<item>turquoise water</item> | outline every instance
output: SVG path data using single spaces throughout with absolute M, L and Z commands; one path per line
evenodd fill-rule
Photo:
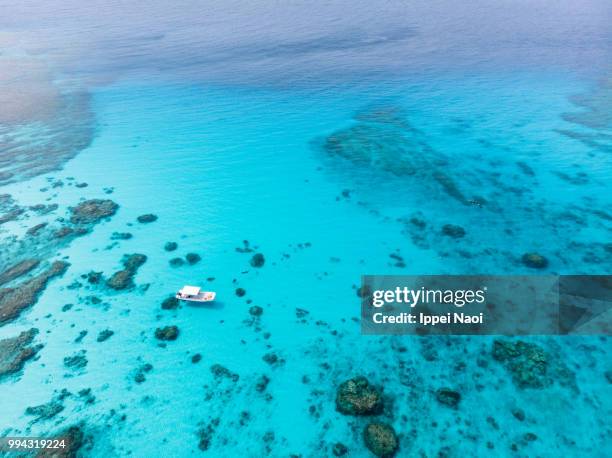
M 22 206 L 57 202 L 52 216 L 24 217 L 0 227 L 6 243 L 40 220 L 60 218 L 82 198 L 111 198 L 121 206 L 117 214 L 87 235 L 54 250 L 49 259 L 66 259 L 72 264 L 64 277 L 51 281 L 36 304 L 13 322 L 0 327 L 0 339 L 36 326 L 43 349 L 21 372 L 2 381 L 0 427 L 1 435 L 50 435 L 79 423 L 89 439 L 82 456 L 317 456 L 332 456 L 332 445 L 341 441 L 354 457 L 371 456 L 363 444 L 362 429 L 369 419 L 344 416 L 335 410 L 336 387 L 346 379 L 362 373 L 385 390 L 387 408 L 382 418 L 393 425 L 400 438 L 399 456 L 609 456 L 611 399 L 609 378 L 611 349 L 608 337 L 533 338 L 574 374 L 573 383 L 534 389 L 517 388 L 508 372 L 490 357 L 492 338 L 361 337 L 357 288 L 362 274 L 533 273 L 520 262 L 523 252 L 540 252 L 550 261 L 546 273 L 610 273 L 611 136 L 610 105 L 596 102 L 610 97 L 609 75 L 603 64 L 577 68 L 555 53 L 543 53 L 555 62 L 538 61 L 539 45 L 515 56 L 516 48 L 505 48 L 507 66 L 491 65 L 489 47 L 470 53 L 471 66 L 442 59 L 420 55 L 414 67 L 387 68 L 387 46 L 354 50 L 335 36 L 326 40 L 300 41 L 277 52 L 261 43 L 245 48 L 230 40 L 223 54 L 262 52 L 230 78 L 219 77 L 221 64 L 205 60 L 194 69 L 166 70 L 168 48 L 160 47 L 159 74 L 144 76 L 139 63 L 147 59 L 134 51 L 132 72 L 123 73 L 121 62 L 86 73 L 72 62 L 64 70 L 59 86 L 75 75 L 105 81 L 86 84 L 96 132 L 89 145 L 56 170 L 1 186 Z M 373 127 L 376 139 L 386 145 L 410 144 L 412 173 L 401 173 L 394 148 L 363 161 L 329 155 L 323 146 L 327 137 L 364 123 Z M 126 253 L 144 253 L 149 258 L 135 277 L 136 288 L 123 293 L 87 284 L 80 276 L 92 270 L 111 276 Z M 183 284 L 200 284 L 218 292 L 215 306 L 161 310 L 161 302 Z M 291 59 L 282 66 L 273 60 L 306 49 L 303 65 L 349 54 L 363 57 L 369 72 L 353 61 L 347 74 L 313 64 L 297 82 Z M 63 388 L 71 392 L 61 413 L 36 422 L 24 409 L 55 399 Z M 454 410 L 436 402 L 434 391 L 450 385 L 462 393 L 460 408 Z M 163 348 L 154 336 L 155 327 L 177 325 L 181 335 Z M 198 431 L 220 418 L 206 453 L 198 448 Z M 266 258 L 260 270 L 248 265 L 252 253 L 237 252 L 245 240 Z M 65 367 L 64 358 L 85 349 L 88 365 L 77 371 Z M 203 258 L 194 266 L 171 267 L 169 260 L 193 251 Z M 448 223 L 463 226 L 467 236 L 458 240 L 443 236 L 439 228 Z M 237 382 L 213 376 L 210 368 L 217 363 L 240 375 Z M 138 224 L 135 218 L 149 212 L 160 217 L 152 224 Z M 593 38 L 594 61 L 610 47 Z M 145 362 L 153 366 L 141 384 L 134 377 Z M 89 387 L 96 400 L 90 404 L 75 393 Z M 262 373 L 271 379 L 264 393 L 255 390 Z M 131 240 L 111 241 L 113 232 L 132 232 Z M 272 351 L 283 361 L 272 366 L 261 358 Z M 115 332 L 109 340 L 99 343 L 95 337 L 106 328 Z M 420 34 L 430 33 L 428 20 L 415 25 Z M 409 222 L 414 216 L 427 223 L 422 231 Z M 163 250 L 169 240 L 179 243 L 176 253 Z M 258 319 L 248 312 L 254 304 L 264 308 Z M 522 408 L 526 420 L 518 421 L 510 412 Z M 50 178 L 63 180 L 66 186 L 50 188 Z M 399 267 L 389 254 L 399 254 L 405 265 Z M 88 187 L 68 186 L 68 176 Z M 297 308 L 309 311 L 304 319 L 295 316 Z M 385 66 L 374 65 L 380 50 Z M 245 297 L 235 295 L 237 286 L 246 289 Z M 83 329 L 89 332 L 80 342 L 74 342 Z M 525 433 L 535 433 L 537 440 L 524 440 Z M 190 359 L 197 352 L 203 357 L 197 364 Z M 276 73 L 287 68 L 287 82 Z M 122 76 L 106 80 L 114 70 Z M 92 294 L 103 300 L 93 305 Z

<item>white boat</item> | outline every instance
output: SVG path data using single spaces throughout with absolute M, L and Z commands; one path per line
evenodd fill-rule
M 191 286 L 185 285 L 182 289 L 177 292 L 175 298 L 181 300 L 185 301 L 200 302 L 210 302 L 214 300 L 216 296 L 216 292 L 205 291 L 201 291 L 201 288 L 196 286 Z

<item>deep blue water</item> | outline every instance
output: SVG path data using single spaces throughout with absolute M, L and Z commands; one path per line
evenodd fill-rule
M 491 355 L 492 338 L 391 338 L 360 336 L 356 288 L 362 274 L 533 273 L 521 261 L 522 253 L 539 252 L 550 261 L 545 273 L 610 273 L 612 110 L 610 4 L 601 0 L 584 2 L 478 2 L 459 6 L 449 1 L 264 5 L 231 2 L 130 5 L 112 1 L 2 3 L 0 46 L 0 158 L 0 193 L 10 193 L 20 206 L 58 203 L 51 215 L 35 216 L 31 211 L 0 227 L 5 253 L 12 253 L 28 227 L 61 217 L 82 198 L 111 198 L 121 206 L 116 216 L 68 245 L 46 247 L 45 260 L 65 258 L 72 264 L 65 276 L 50 283 L 36 304 L 14 321 L 0 327 L 0 339 L 36 326 L 43 349 L 20 372 L 0 381 L 0 435 L 50 435 L 78 423 L 89 438 L 83 456 L 332 456 L 333 443 L 344 442 L 352 456 L 370 456 L 361 439 L 366 419 L 343 416 L 334 407 L 336 386 L 359 373 L 385 389 L 388 407 L 381 419 L 392 424 L 400 438 L 399 456 L 610 456 L 610 343 L 607 337 L 533 338 L 573 375 L 569 385 L 558 379 L 547 388 L 521 388 Z M 86 284 L 80 276 L 92 270 L 109 275 L 120 267 L 122 254 L 139 252 L 149 257 L 135 278 L 136 289 L 118 293 Z M 161 310 L 161 301 L 183 284 L 206 284 L 207 277 L 220 298 L 217 307 Z M 56 416 L 36 421 L 25 409 L 57 399 L 62 388 L 70 392 Z M 458 410 L 437 403 L 433 392 L 441 386 L 452 386 L 463 395 Z M 181 336 L 163 349 L 153 335 L 157 326 L 177 324 Z M 347 133 L 353 143 L 348 156 L 330 154 L 325 141 Z M 267 258 L 261 270 L 249 266 L 250 254 L 237 252 L 245 239 Z M 192 251 L 203 257 L 195 266 L 170 267 L 169 259 Z M 66 367 L 64 358 L 85 349 L 88 365 L 76 371 Z M 239 375 L 239 380 L 215 379 L 209 368 L 218 363 Z M 441 234 L 443 224 L 461 225 L 467 234 L 457 241 Z M 207 452 L 199 450 L 200 432 L 217 420 Z M 160 217 L 149 226 L 134 222 L 144 212 Z M 134 379 L 145 362 L 154 366 L 140 383 Z M 112 233 L 130 231 L 134 238 L 112 243 Z M 90 387 L 96 401 L 87 404 L 77 392 Z M 272 366 L 261 358 L 272 351 L 284 362 Z M 254 389 L 263 373 L 271 379 L 265 392 Z M 115 333 L 102 343 L 95 338 L 105 328 Z M 258 319 L 248 312 L 253 304 L 264 308 Z M 176 253 L 163 250 L 167 241 L 179 243 Z M 406 266 L 398 267 L 389 254 L 401 255 Z M 303 321 L 295 312 L 299 308 L 309 312 Z M 246 289 L 245 297 L 235 296 L 237 286 Z M 523 422 L 510 413 L 522 408 Z M 198 352 L 203 359 L 195 365 L 190 358 Z M 68 176 L 89 186 L 74 187 Z M 415 218 L 426 223 L 424 229 L 410 222 Z

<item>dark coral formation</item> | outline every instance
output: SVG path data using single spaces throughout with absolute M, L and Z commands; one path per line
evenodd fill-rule
M 261 253 L 257 253 L 252 256 L 252 257 L 250 261 L 250 264 L 252 267 L 259 268 L 263 266 L 265 262 L 265 258 L 263 254 Z
M 45 288 L 49 280 L 55 277 L 63 275 L 70 264 L 62 261 L 55 261 L 47 270 L 25 282 L 10 288 L 4 288 L 0 289 L 0 325 L 5 323 L 18 317 L 22 311 L 33 305 L 37 300 L 39 295 Z
M 93 111 L 90 105 L 91 95 L 85 90 L 70 88 L 56 88 L 58 94 L 50 98 L 43 95 L 47 90 L 35 82 L 37 87 L 32 94 L 37 94 L 30 99 L 36 114 L 26 113 L 19 108 L 19 104 L 15 105 L 16 110 L 5 107 L 3 111 L 3 121 L 0 125 L 0 135 L 2 139 L 2 160 L 0 164 L 0 185 L 15 182 L 61 169 L 64 163 L 72 158 L 91 143 L 95 130 L 95 121 Z M 3 80 L 3 91 L 8 94 L 26 92 L 33 90 L 24 86 L 14 86 L 10 80 L 8 89 L 4 85 L 7 80 Z M 25 59 L 18 63 L 17 68 L 28 60 Z M 25 68 L 31 68 L 28 63 Z M 8 111 L 9 117 L 4 116 Z M 42 112 L 46 115 L 39 116 Z M 34 77 L 37 81 L 39 76 Z M 50 83 L 49 79 L 45 85 Z
M 256 306 L 251 306 L 249 309 L 249 314 L 253 316 L 254 317 L 258 317 L 262 315 L 263 313 L 263 308 L 255 305 Z
M 201 257 L 199 254 L 195 253 L 187 253 L 187 255 L 185 257 L 186 260 L 189 265 L 194 265 L 198 263 L 201 259 Z
M 449 407 L 453 408 L 457 408 L 458 405 L 461 399 L 461 394 L 458 392 L 449 388 L 443 387 L 436 390 L 436 398 L 438 402 Z
M 503 364 L 512 376 L 513 381 L 519 388 L 544 388 L 556 382 L 562 386 L 576 389 L 575 374 L 560 360 L 558 356 L 538 345 L 520 340 L 512 341 L 495 340 L 492 349 L 492 355 L 495 360 Z
M 339 442 L 333 445 L 332 452 L 334 456 L 339 457 L 347 455 L 349 451 L 347 447 L 343 444 Z
M 250 247 L 250 242 L 247 240 L 243 240 L 243 247 L 237 247 L 235 248 L 236 252 L 243 253 L 247 253 L 255 251 Z
M 114 273 L 106 282 L 107 286 L 115 290 L 122 290 L 130 288 L 134 286 L 133 279 L 133 273 L 126 269 Z
M 167 242 L 164 246 L 164 250 L 170 252 L 174 251 L 178 248 L 178 244 L 175 242 Z
M 508 341 L 495 340 L 493 344 L 492 355 L 494 359 L 504 364 L 511 373 L 514 381 L 520 388 L 541 388 L 547 385 L 547 370 L 548 364 L 547 357 L 543 349 L 537 345 L 521 341 L 512 342 Z
M 63 361 L 65 367 L 75 371 L 85 368 L 88 363 L 86 356 L 86 350 L 82 350 L 72 355 L 65 357 Z
M 380 414 L 383 409 L 383 402 L 382 393 L 368 381 L 368 379 L 362 376 L 358 376 L 344 382 L 338 387 L 336 395 L 336 409 L 340 412 L 346 415 L 373 415 Z
M 2 272 L 0 274 L 0 285 L 7 283 L 16 279 L 28 273 L 34 269 L 40 264 L 40 260 L 36 259 L 25 259 L 11 266 Z
M 80 452 L 91 439 L 86 437 L 81 426 L 71 426 L 64 431 L 52 437 L 52 438 L 60 441 L 64 440 L 65 448 L 49 449 L 44 449 L 37 453 L 36 458 L 76 458 L 81 455 Z
M 277 355 L 275 352 L 269 352 L 265 354 L 264 354 L 262 358 L 263 361 L 272 366 L 277 366 L 285 364 L 285 360 Z
M 134 381 L 139 384 L 143 383 L 146 379 L 146 374 L 152 371 L 153 370 L 153 366 L 149 363 L 145 363 L 139 367 L 134 375 Z
M 261 393 L 265 391 L 266 391 L 267 387 L 271 380 L 268 376 L 264 374 L 259 377 L 256 383 L 255 388 L 257 392 Z
M 143 254 L 132 254 L 130 255 L 125 255 L 122 261 L 124 269 L 116 272 L 105 282 L 107 286 L 115 290 L 123 290 L 131 288 L 134 286 L 133 279 L 137 273 L 138 269 L 146 262 L 147 256 Z
M 125 256 L 123 262 L 125 269 L 135 272 L 147 261 L 147 256 L 143 254 L 132 254 Z
M 91 271 L 83 276 L 90 284 L 99 284 L 102 282 L 103 278 L 103 273 L 101 272 Z
M 74 224 L 89 224 L 96 223 L 115 214 L 119 206 L 116 203 L 109 199 L 92 199 L 81 202 L 75 207 L 71 209 L 72 214 L 70 221 Z
M 208 450 L 210 446 L 216 430 L 220 422 L 220 418 L 215 418 L 208 424 L 204 427 L 199 430 L 198 433 L 199 442 L 198 443 L 198 448 L 203 451 Z
M 21 208 L 17 207 L 16 207 L 1 216 L 0 217 L 0 225 L 17 219 L 17 218 L 25 212 L 25 210 Z
M 364 442 L 366 446 L 375 456 L 383 458 L 389 458 L 395 455 L 399 447 L 399 442 L 394 429 L 390 424 L 375 422 L 367 425 L 364 431 Z
M 42 348 L 42 345 L 31 345 L 34 338 L 38 333 L 38 329 L 33 328 L 29 330 L 22 332 L 17 336 L 0 340 L 0 379 L 6 376 L 19 372 L 27 361 L 35 357 L 36 353 Z
M 179 301 L 173 294 L 162 301 L 161 308 L 165 310 L 173 310 L 179 307 Z
M 543 256 L 537 253 L 525 253 L 521 259 L 524 265 L 531 268 L 538 269 L 543 269 L 547 267 L 549 263 L 547 259 Z
M 99 333 L 96 339 L 97 342 L 103 342 L 107 340 L 113 335 L 114 335 L 114 331 L 113 331 L 109 329 L 105 329 Z
M 464 228 L 460 226 L 451 224 L 445 224 L 442 228 L 442 234 L 448 236 L 452 238 L 461 238 L 465 236 L 466 232 Z
M 231 380 L 236 383 L 239 379 L 239 374 L 235 373 L 231 371 L 225 367 L 219 364 L 213 364 L 210 368 L 211 372 L 215 378 L 219 379 L 226 378 Z
M 157 215 L 153 214 L 146 214 L 138 216 L 137 221 L 144 224 L 149 223 L 155 222 L 158 218 Z
M 26 408 L 25 413 L 27 415 L 35 416 L 37 421 L 51 419 L 64 410 L 64 406 L 58 399 L 53 399 L 47 403 L 35 406 L 31 406 Z
M 172 267 L 179 267 L 184 265 L 185 264 L 185 260 L 183 258 L 175 257 L 170 260 L 169 263 Z
M 47 222 L 43 222 L 36 225 L 30 228 L 26 231 L 26 235 L 31 236 L 37 236 L 48 224 Z
M 388 173 L 398 177 L 418 179 L 420 184 L 431 187 L 436 186 L 466 206 L 469 200 L 464 195 L 455 181 L 448 173 L 449 159 L 429 145 L 421 132 L 409 123 L 400 107 L 385 106 L 371 108 L 356 114 L 357 124 L 333 133 L 320 142 L 322 149 L 327 155 L 348 161 L 358 167 L 369 169 L 374 173 Z
M 196 353 L 191 357 L 191 361 L 193 364 L 197 364 L 198 363 L 202 360 L 202 356 L 200 353 Z
M 133 234 L 132 234 L 128 232 L 114 232 L 111 236 L 111 240 L 128 240 L 132 238 L 133 238 Z
M 167 341 L 172 341 L 177 339 L 179 335 L 179 329 L 176 325 L 166 326 L 161 328 L 157 328 L 154 335 L 158 340 Z

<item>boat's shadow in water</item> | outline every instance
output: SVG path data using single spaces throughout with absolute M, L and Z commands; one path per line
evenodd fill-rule
M 216 301 L 212 302 L 186 302 L 186 307 L 188 307 L 200 309 L 213 309 L 217 310 L 219 309 L 223 309 L 225 306 L 224 302 L 219 301 Z

